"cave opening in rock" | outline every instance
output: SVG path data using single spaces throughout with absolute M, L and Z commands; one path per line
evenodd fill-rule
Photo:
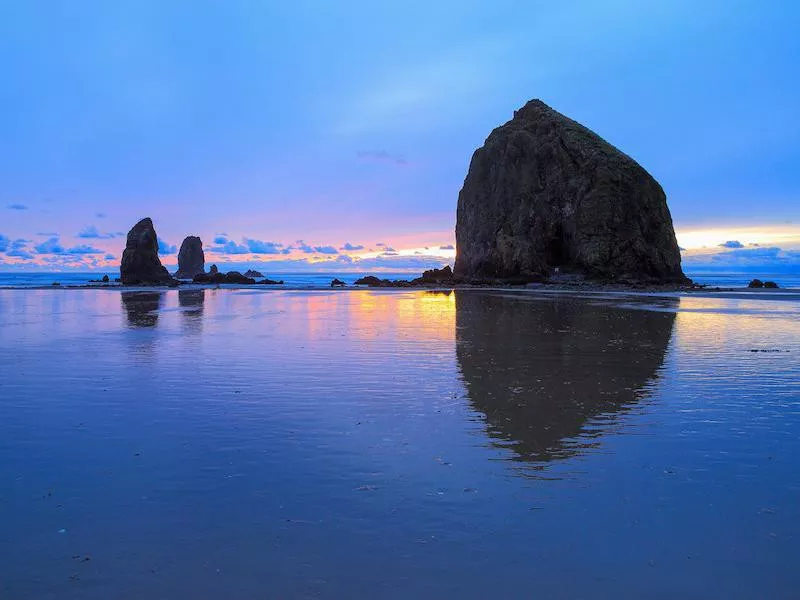
M 565 246 L 565 242 L 562 227 L 559 225 L 552 234 L 547 245 L 547 262 L 548 266 L 554 268 L 563 266 L 567 262 L 568 256 L 567 250 Z

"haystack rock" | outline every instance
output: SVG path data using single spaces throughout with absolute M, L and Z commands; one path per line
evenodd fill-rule
M 560 272 L 595 279 L 643 282 L 686 282 L 680 263 L 680 254 L 664 192 L 654 178 L 632 159 L 593 132 L 535 99 L 514 113 L 513 119 L 493 131 L 473 156 L 458 202 L 456 231 L 457 249 L 455 275 L 467 279 L 540 279 Z
M 175 274 L 175 278 L 186 279 L 191 279 L 196 275 L 204 272 L 205 261 L 201 238 L 195 236 L 187 236 L 182 243 L 178 255 L 178 270 Z
M 167 270 L 161 263 L 158 256 L 158 242 L 156 233 L 151 218 L 145 218 L 140 221 L 128 232 L 126 246 L 122 256 L 120 271 L 122 284 L 165 284 L 175 282 Z

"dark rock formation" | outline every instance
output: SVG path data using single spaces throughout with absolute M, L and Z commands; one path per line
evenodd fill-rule
M 212 272 L 208 273 L 203 273 L 196 275 L 193 279 L 193 283 L 216 284 L 231 284 L 248 285 L 256 283 L 254 279 L 243 275 L 239 272 L 233 271 L 226 273 Z
M 204 272 L 205 261 L 201 238 L 194 236 L 187 236 L 182 243 L 178 255 L 178 269 L 175 275 L 176 278 L 185 279 L 191 279 L 196 275 Z
M 353 283 L 356 285 L 365 285 L 369 287 L 428 287 L 446 285 L 454 285 L 459 282 L 455 277 L 449 265 L 441 269 L 433 269 L 425 271 L 422 276 L 411 280 L 399 280 L 381 279 L 375 276 L 369 275 L 358 279 Z
M 218 274 L 218 266 L 217 268 L 216 264 L 212 264 L 209 271 L 209 274 L 214 275 Z
M 764 284 L 761 280 L 757 279 L 754 279 L 749 282 L 748 287 L 749 288 L 763 288 Z
M 126 246 L 122 256 L 120 271 L 122 283 L 127 285 L 136 284 L 168 284 L 174 281 L 166 269 L 161 263 L 158 256 L 158 244 L 157 237 L 151 218 L 145 218 L 140 221 L 128 232 Z
M 418 282 L 422 283 L 440 283 L 451 282 L 453 279 L 453 273 L 450 266 L 446 265 L 443 269 L 433 269 L 424 271 L 422 277 L 413 281 Z
M 251 270 L 247 270 L 244 274 L 246 277 L 257 278 L 263 278 L 264 276 L 263 274 L 256 270 L 255 270 L 249 269 Z
M 390 281 L 388 280 L 382 280 L 377 277 L 373 276 L 365 276 L 358 279 L 353 283 L 356 285 L 366 285 L 372 287 L 376 287 L 381 286 L 383 281 Z
M 685 282 L 670 214 L 662 188 L 640 165 L 585 127 L 566 117 L 535 99 L 516 112 L 512 120 L 491 132 L 484 145 L 474 153 L 458 202 L 456 231 L 457 249 L 455 275 L 469 279 L 543 279 L 557 270 L 584 274 L 589 278 L 620 281 Z
M 345 282 L 338 279 L 339 278 L 334 278 L 336 279 L 332 280 L 330 286 L 333 287 L 342 287 L 347 286 Z
M 772 281 L 766 281 L 762 284 L 764 288 L 772 289 L 776 289 L 779 287 L 778 284 Z
M 272 280 L 267 278 L 260 281 L 256 282 L 256 284 L 263 285 L 280 285 L 284 284 L 284 280 Z

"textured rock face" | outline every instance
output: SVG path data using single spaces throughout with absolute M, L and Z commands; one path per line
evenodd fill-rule
M 196 275 L 204 272 L 205 261 L 201 238 L 194 236 L 188 236 L 183 241 L 180 248 L 178 256 L 178 270 L 175 274 L 175 278 L 187 279 L 191 279 Z
M 536 279 L 552 275 L 555 271 L 585 275 L 589 278 L 654 282 L 685 281 L 680 264 L 680 255 L 664 193 L 660 185 L 641 166 L 588 129 L 562 115 L 538 100 L 532 100 L 516 113 L 513 119 L 491 133 L 483 146 L 474 153 L 458 202 L 456 231 L 457 251 L 455 275 L 470 279 L 513 278 Z
M 126 246 L 122 256 L 120 271 L 122 284 L 160 284 L 169 283 L 173 281 L 167 270 L 161 263 L 158 256 L 158 244 L 157 237 L 151 218 L 145 218 L 140 221 L 128 232 Z

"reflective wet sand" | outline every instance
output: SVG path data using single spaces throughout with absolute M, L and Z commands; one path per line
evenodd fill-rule
M 795 302 L 700 298 L 585 298 L 508 292 L 177 290 L 164 291 L 0 290 L 0 598 L 328 598 L 485 597 L 608 598 L 794 598 L 800 582 L 797 568 L 800 512 L 800 306 Z

